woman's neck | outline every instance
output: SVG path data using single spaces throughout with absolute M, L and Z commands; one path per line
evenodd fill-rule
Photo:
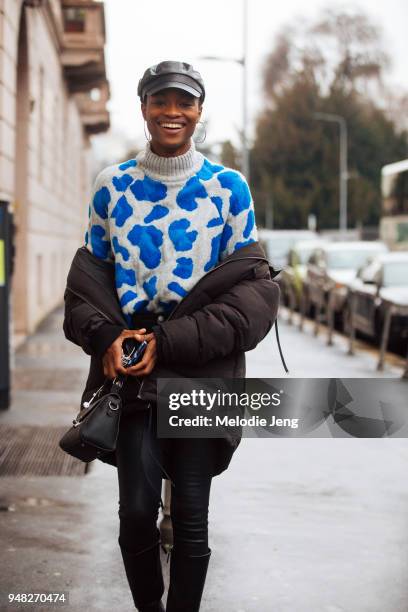
M 203 155 L 196 150 L 194 142 L 192 139 L 188 150 L 184 153 L 176 155 L 166 156 L 157 154 L 153 149 L 151 141 L 147 142 L 145 150 L 140 152 L 137 157 L 138 165 L 150 176 L 158 180 L 175 181 L 186 180 L 194 174 L 199 171 L 204 161 Z

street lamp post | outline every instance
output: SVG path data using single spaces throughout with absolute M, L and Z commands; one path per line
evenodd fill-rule
M 242 140 L 242 171 L 248 183 L 250 183 L 249 152 L 247 140 L 248 110 L 248 102 L 247 98 L 248 88 L 248 73 L 247 66 L 248 44 L 248 0 L 243 0 L 243 54 L 242 61 L 243 73 L 242 96 L 243 111 Z
M 248 110 L 247 94 L 248 88 L 247 54 L 248 50 L 248 30 L 247 26 L 248 16 L 248 0 L 243 0 L 243 55 L 241 59 L 227 57 L 215 56 L 203 56 L 199 59 L 205 60 L 218 61 L 228 61 L 236 63 L 242 66 L 243 70 L 242 87 L 242 171 L 248 183 L 250 182 L 249 153 L 247 138 Z
M 348 173 L 347 150 L 348 145 L 347 140 L 347 123 L 343 116 L 327 113 L 317 112 L 313 114 L 315 118 L 320 120 L 338 123 L 340 130 L 339 177 L 339 227 L 340 231 L 347 231 L 347 189 Z

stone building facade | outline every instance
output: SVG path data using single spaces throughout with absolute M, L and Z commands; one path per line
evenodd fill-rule
M 75 250 L 83 240 L 91 181 L 91 153 L 90 136 L 109 129 L 109 116 L 106 106 L 109 96 L 109 85 L 106 77 L 104 53 L 105 41 L 104 7 L 102 2 L 87 0 L 0 0 L 0 202 L 7 202 L 14 222 L 15 257 L 11 289 L 11 320 L 14 334 L 25 335 L 31 333 L 42 319 L 61 301 L 68 268 Z

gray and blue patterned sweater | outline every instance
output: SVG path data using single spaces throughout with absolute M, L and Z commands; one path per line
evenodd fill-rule
M 167 313 L 192 289 L 198 280 L 234 251 L 258 239 L 253 202 L 246 180 L 241 173 L 212 163 L 195 149 L 194 142 L 184 155 L 166 158 L 153 153 L 149 144 L 133 159 L 120 164 L 107 167 L 96 177 L 89 213 L 89 226 L 85 238 L 86 247 L 99 258 L 114 261 L 116 286 L 122 310 L 128 321 L 133 314 L 142 312 Z

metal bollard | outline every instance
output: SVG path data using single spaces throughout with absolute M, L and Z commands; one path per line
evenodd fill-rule
M 317 299 L 314 301 L 315 307 L 315 311 L 314 332 L 314 336 L 318 337 L 319 331 L 319 327 L 321 316 L 322 306 L 322 302 L 320 294 L 320 290 L 319 289 L 319 294 Z
M 354 349 L 355 335 L 356 330 L 355 327 L 355 320 L 356 300 L 355 293 L 351 293 L 350 300 L 350 321 L 349 340 L 349 344 L 348 355 L 354 355 L 355 351 Z
M 328 328 L 327 342 L 328 347 L 333 345 L 333 340 L 334 318 L 334 300 L 332 291 L 329 291 L 329 296 L 327 301 L 326 310 L 327 330 Z
M 296 297 L 295 292 L 292 286 L 288 286 L 289 307 L 289 317 L 287 321 L 288 325 L 292 325 L 293 321 L 293 316 L 295 309 L 296 301 Z
M 404 379 L 408 379 L 408 349 L 407 351 L 406 359 L 405 364 L 405 368 L 402 377 Z
M 304 320 L 309 307 L 309 303 L 308 292 L 307 286 L 305 282 L 303 282 L 302 285 L 300 301 L 300 306 L 299 327 L 299 331 L 303 331 L 304 324 Z
M 171 498 L 171 484 L 169 480 L 165 479 L 163 483 L 162 487 L 164 502 L 164 508 L 162 509 L 163 517 L 160 526 L 161 538 L 163 546 L 169 553 L 173 546 L 173 532 L 170 512 Z
M 377 368 L 378 371 L 382 371 L 384 368 L 385 354 L 388 343 L 389 337 L 390 325 L 393 312 L 393 308 L 391 304 L 389 304 L 386 310 L 383 331 L 381 339 L 381 343 L 378 363 Z

